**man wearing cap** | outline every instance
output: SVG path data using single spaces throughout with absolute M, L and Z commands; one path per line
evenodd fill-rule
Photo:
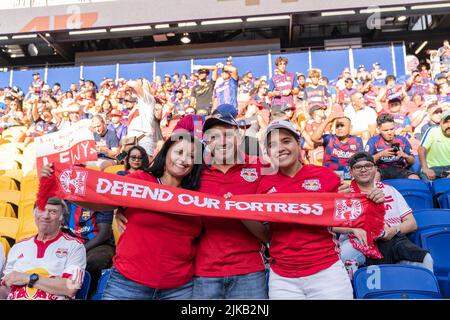
M 343 264 L 339 258 L 339 252 L 335 240 L 335 235 L 330 228 L 325 227 L 283 223 L 270 223 L 270 256 L 269 299 L 353 299 L 353 291 L 350 280 Z M 267 149 L 267 153 L 275 170 L 275 174 L 269 175 L 264 175 L 258 187 L 258 193 L 270 194 L 285 193 L 328 192 L 337 192 L 342 181 L 331 169 L 320 166 L 308 165 L 302 165 L 300 157 L 299 135 L 291 124 L 285 121 L 273 121 L 268 126 L 263 137 L 263 142 Z M 379 203 L 383 202 L 384 198 L 381 192 L 374 190 L 368 194 L 368 198 Z
M 73 299 L 76 293 L 81 287 L 83 281 L 86 264 L 86 251 L 81 241 L 69 236 L 60 230 L 65 217 L 68 216 L 68 209 L 63 200 L 55 197 L 48 198 L 44 211 L 34 207 L 33 213 L 38 232 L 36 236 L 17 242 L 10 250 L 4 272 L 5 276 L 1 279 L 0 290 L 0 299 L 17 300 L 60 300 Z
M 44 81 L 40 78 L 40 74 L 39 72 L 35 72 L 34 74 L 33 72 L 33 80 L 29 89 L 29 91 L 34 91 L 34 92 L 39 94 L 41 90 L 41 89 L 44 85 Z
M 369 193 L 374 187 L 383 192 L 385 201 L 384 203 L 385 213 L 384 220 L 385 224 L 383 233 L 377 239 L 376 243 L 377 249 L 370 250 L 367 246 L 367 235 L 366 230 L 350 228 L 334 228 L 334 231 L 340 233 L 339 241 L 341 249 L 341 259 L 343 263 L 349 260 L 355 260 L 360 265 L 396 264 L 395 263 L 414 265 L 420 266 L 428 269 L 433 273 L 433 260 L 430 254 L 425 250 L 416 245 L 409 240 L 406 235 L 417 230 L 417 225 L 412 210 L 408 205 L 402 195 L 393 187 L 379 182 L 375 182 L 375 178 L 377 171 L 374 159 L 372 155 L 366 152 L 358 152 L 351 157 L 349 162 L 350 172 L 354 179 L 351 181 L 351 188 L 352 192 L 361 193 Z
M 421 141 L 421 143 L 418 149 L 418 153 L 422 169 L 421 175 L 422 179 L 426 179 L 433 180 L 441 178 L 448 177 L 450 170 L 450 109 L 447 109 L 442 115 L 440 127 L 433 127 L 428 129 L 425 133 Z
M 218 63 L 217 66 L 218 70 L 222 70 L 221 75 L 217 80 L 214 87 L 213 100 L 213 105 L 212 112 L 220 105 L 225 104 L 229 104 L 235 106 L 235 112 L 232 113 L 233 117 L 236 117 L 238 113 L 238 104 L 237 100 L 238 90 L 238 72 L 237 68 L 231 65 L 223 65 L 222 63 Z
M 423 125 L 421 129 L 421 133 L 419 137 L 415 137 L 421 140 L 427 130 L 430 128 L 439 126 L 441 121 L 443 112 L 442 107 L 435 103 L 431 103 L 427 108 L 428 121 Z
M 371 73 L 372 79 L 377 80 L 383 80 L 385 79 L 387 74 L 386 70 L 384 70 L 380 68 L 380 64 L 377 62 L 373 64 L 373 68 L 371 71 Z
M 319 126 L 310 137 L 315 144 L 325 147 L 324 154 L 323 165 L 331 169 L 340 175 L 343 176 L 344 180 L 350 180 L 350 176 L 348 170 L 348 161 L 352 155 L 359 151 L 363 151 L 363 142 L 361 138 L 350 134 L 351 128 L 351 120 L 342 114 L 336 113 L 331 113 Z M 323 134 L 327 126 L 335 122 L 335 134 Z
M 382 180 L 399 178 L 420 179 L 414 172 L 408 170 L 407 168 L 413 165 L 415 161 L 412 151 L 411 145 L 405 137 L 395 134 L 395 123 L 392 115 L 384 113 L 377 117 L 377 122 L 378 130 L 381 134 L 371 137 L 368 141 L 365 147 L 365 151 L 373 155 L 380 172 Z
M 119 142 L 123 140 L 121 139 L 127 135 L 127 129 L 126 125 L 122 124 L 122 120 L 123 114 L 120 110 L 116 109 L 113 109 L 110 113 L 109 115 L 111 123 L 108 126 L 108 130 L 115 131 L 117 137 Z
M 352 78 L 347 78 L 344 80 L 345 84 L 345 88 L 341 90 L 338 91 L 338 95 L 337 102 L 339 104 L 344 108 L 351 104 L 351 96 L 358 91 L 356 89 L 354 86 L 354 83 Z
M 403 135 L 408 138 L 412 132 L 411 120 L 408 115 L 408 112 L 404 112 L 402 109 L 402 102 L 401 98 L 395 96 L 388 99 L 388 114 L 392 115 L 393 119 L 394 119 L 395 129 L 396 134 Z
M 363 65 L 359 65 L 358 67 L 358 71 L 356 77 L 357 81 L 359 81 L 359 83 L 363 83 L 367 80 L 371 79 L 371 76 L 369 72 L 365 70 L 365 66 Z
M 346 85 L 346 80 L 350 78 L 351 79 L 353 80 L 351 72 L 349 68 L 345 68 L 342 73 L 342 74 L 336 84 L 336 88 L 340 91 L 345 89 Z M 353 82 L 352 81 L 352 84 L 353 86 Z
M 344 115 L 350 119 L 352 124 L 352 129 L 351 134 L 357 136 L 361 137 L 363 141 L 367 141 L 375 132 L 376 128 L 376 119 L 377 115 L 375 111 L 371 108 L 366 106 L 365 101 L 363 96 L 361 92 L 356 92 L 351 96 L 352 101 L 351 105 L 346 107 L 344 111 Z
M 262 257 L 263 245 L 268 239 L 265 228 L 257 223 L 257 229 L 250 232 L 241 220 L 231 219 L 203 217 L 204 231 L 199 239 L 195 262 L 194 299 L 267 299 L 265 267 Z M 234 106 L 228 105 L 220 105 L 211 117 L 206 120 L 203 127 L 204 137 L 208 150 L 204 157 L 205 167 L 202 173 L 199 191 L 227 198 L 240 194 L 254 194 L 261 178 L 261 164 L 256 158 L 252 158 L 240 152 L 238 148 L 242 139 L 238 129 L 246 124 L 237 122 L 231 114 Z
M 275 64 L 277 72 L 270 81 L 269 91 L 268 95 L 272 100 L 272 106 L 279 106 L 287 104 L 293 106 L 294 102 L 293 96 L 298 93 L 294 89 L 294 84 L 295 78 L 294 74 L 287 72 L 286 68 L 289 60 L 285 57 L 280 56 L 276 58 Z
M 212 107 L 212 102 L 215 84 L 218 78 L 218 65 L 214 66 L 201 66 L 198 72 L 198 81 L 196 85 L 191 89 L 190 105 L 195 107 L 198 115 L 210 115 Z M 208 80 L 208 76 L 211 70 L 213 71 L 211 80 Z

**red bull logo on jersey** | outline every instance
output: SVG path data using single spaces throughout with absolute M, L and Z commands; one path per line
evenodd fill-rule
M 258 179 L 258 175 L 256 169 L 257 168 L 245 168 L 247 169 L 242 169 L 241 173 L 241 177 L 246 181 L 249 182 L 253 182 L 257 180 Z
M 302 185 L 303 188 L 309 191 L 316 191 L 320 189 L 321 189 L 321 184 L 319 180 L 317 179 L 312 179 L 310 180 L 305 180 Z
M 58 248 L 56 252 L 56 256 L 59 258 L 63 258 L 67 256 L 68 252 L 68 250 L 64 248 Z
M 352 221 L 357 219 L 362 213 L 362 206 L 359 200 L 353 199 L 340 199 L 335 201 L 335 208 L 334 219 L 338 221 Z
M 83 171 L 73 170 L 65 170 L 60 174 L 59 179 L 62 189 L 65 193 L 72 194 L 81 195 L 85 195 L 86 188 L 87 172 Z

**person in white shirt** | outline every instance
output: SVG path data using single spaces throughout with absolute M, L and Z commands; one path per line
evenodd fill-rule
M 368 254 L 367 247 L 367 233 L 364 229 L 338 228 L 335 231 L 341 234 L 339 238 L 341 253 L 341 260 L 344 262 L 354 260 L 360 265 L 393 264 L 397 263 L 415 265 L 426 268 L 433 272 L 433 260 L 430 253 L 411 242 L 406 236 L 406 234 L 413 232 L 417 229 L 417 225 L 411 210 L 402 195 L 394 187 L 379 182 L 375 182 L 375 177 L 377 170 L 373 156 L 366 152 L 358 152 L 351 157 L 349 162 L 350 172 L 354 179 L 350 186 L 352 192 L 363 193 L 367 193 L 375 187 L 383 191 L 385 198 L 384 206 L 386 211 L 384 219 L 385 225 L 383 232 L 376 240 L 376 245 L 382 256 L 376 257 Z M 373 249 L 369 253 L 374 254 Z
M 14 245 L 9 252 L 3 278 L 0 285 L 0 299 L 17 300 L 64 300 L 73 298 L 82 285 L 86 263 L 86 253 L 85 248 L 81 241 L 69 236 L 60 230 L 65 216 L 69 214 L 66 204 L 59 198 L 53 197 L 48 199 L 44 210 L 34 209 L 35 222 L 38 229 L 38 235 L 18 242 Z
M 376 130 L 376 123 L 377 115 L 374 109 L 365 105 L 364 96 L 359 92 L 353 94 L 351 98 L 352 104 L 347 106 L 344 111 L 344 115 L 350 119 L 352 124 L 352 129 L 351 134 L 357 136 L 361 137 L 365 142 L 372 136 L 373 136 Z

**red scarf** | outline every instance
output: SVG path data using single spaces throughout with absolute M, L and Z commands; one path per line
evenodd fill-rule
M 378 249 L 375 242 L 371 240 L 367 240 L 369 245 L 366 246 L 360 243 L 353 234 L 348 234 L 350 242 L 354 248 L 362 252 L 366 256 L 375 259 L 381 259 L 384 257 Z M 350 186 L 353 192 L 357 193 L 361 193 L 361 191 L 355 180 L 352 180 Z M 370 235 L 371 239 L 376 239 L 381 233 L 383 229 L 377 234 L 378 230 L 372 230 Z M 382 208 L 383 217 L 385 213 L 384 204 Z M 369 231 L 367 237 L 369 238 Z M 379 208 L 381 211 L 381 206 Z M 384 227 L 384 220 L 383 225 Z
M 54 167 L 54 174 L 49 178 L 41 178 L 40 183 L 37 204 L 40 209 L 45 207 L 48 197 L 55 196 L 72 201 L 138 208 L 144 210 L 175 214 L 242 219 L 262 221 L 296 223 L 308 225 L 335 227 L 364 228 L 367 232 L 369 244 L 372 240 L 371 234 L 379 235 L 382 231 L 384 223 L 384 209 L 382 204 L 378 205 L 367 199 L 365 195 L 353 193 L 344 194 L 330 193 L 276 194 L 257 194 L 233 196 L 229 199 L 145 181 L 64 164 L 56 163 Z

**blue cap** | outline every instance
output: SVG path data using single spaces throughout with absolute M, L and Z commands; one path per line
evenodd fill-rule
M 204 123 L 203 128 L 203 132 L 205 132 L 212 127 L 219 124 L 227 124 L 232 126 L 245 128 L 251 126 L 242 120 L 238 121 L 234 118 L 237 114 L 237 110 L 233 105 L 229 104 L 220 104 L 213 113 Z

